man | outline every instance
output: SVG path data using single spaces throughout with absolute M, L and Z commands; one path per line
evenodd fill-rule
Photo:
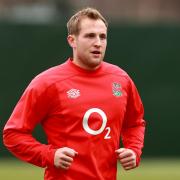
M 73 58 L 69 58 L 64 64 L 51 68 L 37 76 L 33 80 L 27 88 L 16 106 L 4 129 L 4 143 L 11 152 L 20 159 L 41 167 L 46 167 L 44 180 L 116 180 L 117 160 L 118 158 L 121 164 L 126 171 L 137 167 L 140 161 L 141 151 L 143 146 L 145 125 L 143 118 L 143 106 L 135 86 L 128 74 L 118 67 L 110 64 L 103 61 L 107 43 L 107 30 L 108 24 L 101 14 L 95 9 L 91 8 L 87 8 L 78 12 L 72 16 L 67 24 L 68 32 L 67 40 L 73 51 Z M 41 123 L 47 137 L 48 145 L 42 144 L 32 137 L 32 131 L 38 123 Z M 120 147 L 120 140 L 121 136 L 124 147 Z

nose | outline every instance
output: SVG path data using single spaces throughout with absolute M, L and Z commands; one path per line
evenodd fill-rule
M 101 41 L 100 37 L 96 37 L 94 45 L 98 47 L 102 46 L 101 45 Z

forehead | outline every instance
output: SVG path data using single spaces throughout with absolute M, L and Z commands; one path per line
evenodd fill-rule
M 95 20 L 93 19 L 87 18 L 83 18 L 80 23 L 79 25 L 80 29 L 80 33 L 79 31 L 80 35 L 82 33 L 104 33 L 106 34 L 107 32 L 107 28 L 103 21 L 100 19 Z

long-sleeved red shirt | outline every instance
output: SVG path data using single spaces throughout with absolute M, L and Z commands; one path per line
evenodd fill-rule
M 14 155 L 23 160 L 41 167 L 46 167 L 45 174 L 45 180 L 116 180 L 117 158 L 115 151 L 120 148 L 120 138 L 121 136 L 125 148 L 130 148 L 137 154 L 137 164 L 139 164 L 141 152 L 143 146 L 144 138 L 145 122 L 143 119 L 143 105 L 134 84 L 126 72 L 114 65 L 103 62 L 99 68 L 93 71 L 89 71 L 82 69 L 74 64 L 70 58 L 64 64 L 51 68 L 35 77 L 25 91 L 16 106 L 3 131 L 4 144 Z M 57 169 L 54 165 L 54 154 L 57 149 L 62 147 L 68 147 L 73 149 L 78 152 L 69 170 Z M 41 124 L 47 137 L 48 144 L 43 144 L 37 141 L 32 135 L 32 131 L 39 122 Z

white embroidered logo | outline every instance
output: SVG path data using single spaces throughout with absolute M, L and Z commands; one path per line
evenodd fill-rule
M 74 99 L 80 96 L 80 90 L 76 89 L 69 89 L 71 90 L 67 91 L 67 95 L 69 99 L 70 98 Z

